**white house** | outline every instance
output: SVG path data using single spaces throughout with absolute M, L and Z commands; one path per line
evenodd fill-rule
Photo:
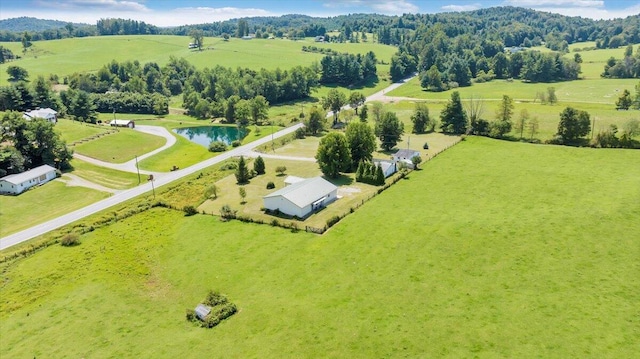
M 28 111 L 23 114 L 23 118 L 27 120 L 38 118 L 42 118 L 54 124 L 57 123 L 57 111 L 50 108 L 46 108 L 42 109 L 38 108 L 37 109 Z
M 110 121 L 110 126 L 118 127 L 122 127 L 135 128 L 135 122 L 132 120 L 127 120 L 115 119 Z
M 418 157 L 420 156 L 420 152 L 414 150 L 406 149 L 401 149 L 396 152 L 392 157 L 392 158 L 394 162 L 402 162 L 407 166 L 405 167 L 412 168 L 413 170 L 414 166 L 412 160 L 413 157 Z
M 45 183 L 56 178 L 56 169 L 48 165 L 43 165 L 33 169 L 17 174 L 10 175 L 0 178 L 0 193 L 17 195 L 31 187 Z
M 264 206 L 267 210 L 274 211 L 278 210 L 283 213 L 292 216 L 303 218 L 315 211 L 327 205 L 337 199 L 337 187 L 321 177 L 316 177 L 307 179 L 289 185 L 268 195 L 263 197 Z
M 385 160 L 373 159 L 372 163 L 376 165 L 376 166 L 380 165 L 383 171 L 385 178 L 386 178 L 394 174 L 397 170 L 396 162 Z

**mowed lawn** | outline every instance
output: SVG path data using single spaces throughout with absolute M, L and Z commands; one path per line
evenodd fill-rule
M 104 161 L 115 163 L 122 163 L 133 159 L 137 156 L 145 154 L 163 146 L 166 142 L 165 138 L 129 129 L 121 129 L 116 133 L 112 134 L 81 144 L 75 146 L 74 151 L 80 154 Z
M 56 131 L 67 144 L 70 144 L 76 141 L 82 140 L 110 130 L 108 127 L 99 127 L 99 126 L 71 120 L 67 119 L 59 119 L 55 126 Z
M 82 245 L 70 248 L 54 246 L 11 264 L 3 264 L 0 309 L 0 357 L 203 357 L 495 357 L 534 358 L 542 357 L 629 358 L 638 355 L 640 283 L 640 221 L 640 156 L 633 150 L 601 150 L 512 143 L 482 138 L 470 138 L 430 162 L 341 221 L 322 236 L 261 225 L 219 221 L 217 217 L 205 215 L 187 217 L 180 211 L 155 209 L 82 236 Z M 239 313 L 210 331 L 185 322 L 185 310 L 199 303 L 209 289 L 219 290 L 239 307 Z
M 63 182 L 53 181 L 23 193 L 18 196 L 0 196 L 0 237 L 22 230 L 78 209 L 109 196 L 109 194 L 84 187 L 67 187 Z

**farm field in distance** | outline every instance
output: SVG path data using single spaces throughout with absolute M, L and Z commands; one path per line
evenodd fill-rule
M 166 357 L 207 352 L 242 357 L 352 356 L 464 356 L 469 353 L 494 357 L 632 357 L 637 351 L 637 308 L 640 271 L 633 263 L 640 253 L 637 218 L 640 213 L 640 158 L 635 150 L 600 150 L 516 143 L 472 137 L 429 162 L 334 226 L 323 236 L 234 221 L 224 223 L 209 215 L 184 216 L 183 212 L 156 208 L 83 235 L 79 247 L 54 246 L 23 259 L 2 264 L 3 280 L 0 313 L 3 357 L 148 355 Z M 220 290 L 239 306 L 240 312 L 211 331 L 186 323 L 185 309 L 196 305 L 210 289 Z M 24 346 L 24 335 L 32 339 Z

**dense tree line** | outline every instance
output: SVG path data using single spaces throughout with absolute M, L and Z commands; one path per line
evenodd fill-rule
M 633 45 L 628 45 L 625 50 L 624 57 L 617 60 L 612 57 L 608 59 L 603 71 L 602 76 L 608 78 L 640 78 L 640 49 L 636 51 L 635 56 L 633 53 Z
M 98 35 L 137 35 L 158 34 L 159 31 L 158 27 L 139 21 L 127 19 L 111 18 L 105 18 L 97 21 L 96 27 Z
M 163 115 L 168 114 L 168 101 L 167 97 L 157 93 L 151 94 L 146 94 L 126 92 L 113 92 L 102 94 L 91 94 L 91 101 L 94 103 L 96 112 L 122 112 L 127 113 L 150 114 Z
M 377 60 L 374 53 L 371 51 L 365 55 L 357 54 L 358 55 L 350 54 L 329 55 L 324 57 L 321 61 L 322 74 L 320 82 L 324 84 L 339 84 L 345 86 L 352 85 L 362 81 L 370 77 L 376 76 L 376 64 Z
M 72 157 L 72 151 L 68 149 L 65 143 L 54 130 L 52 123 L 43 119 L 25 120 L 20 112 L 6 112 L 0 122 L 0 176 L 17 173 L 45 164 L 61 169 L 67 167 Z

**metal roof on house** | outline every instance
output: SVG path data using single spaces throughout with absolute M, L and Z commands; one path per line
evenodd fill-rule
M 399 149 L 394 155 L 395 157 L 402 158 L 410 159 L 416 156 L 418 156 L 421 154 L 417 151 L 408 149 Z
M 303 208 L 311 204 L 326 195 L 337 189 L 337 187 L 321 177 L 315 177 L 313 178 L 307 179 L 290 185 L 274 192 L 264 197 L 264 198 L 268 198 L 282 196 L 299 207 Z
M 33 169 L 17 174 L 10 175 L 0 178 L 0 182 L 3 180 L 16 185 L 41 176 L 55 170 L 56 169 L 48 165 L 43 165 Z
M 58 112 L 50 108 L 45 108 L 43 109 L 39 109 L 28 111 L 24 113 L 27 116 L 31 118 L 48 118 L 48 116 L 54 115 L 54 117 L 57 113 Z
M 380 165 L 380 166 L 385 174 L 386 174 L 389 169 L 395 165 L 393 162 L 385 160 L 378 160 L 374 159 L 372 162 L 377 166 Z

